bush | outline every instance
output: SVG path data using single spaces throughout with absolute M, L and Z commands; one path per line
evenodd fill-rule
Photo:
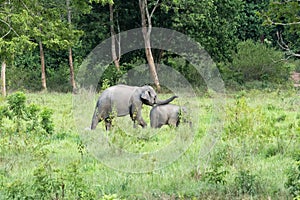
M 281 83 L 287 81 L 289 78 L 290 71 L 292 70 L 290 66 L 285 63 L 281 61 L 283 57 L 283 53 L 272 48 L 264 44 L 260 43 L 256 43 L 251 40 L 247 40 L 238 44 L 237 48 L 237 52 L 233 54 L 233 60 L 228 70 L 222 70 L 230 74 L 232 79 L 240 83 L 244 83 L 250 81 L 261 81 Z M 224 77 L 230 77 L 229 75 Z
M 234 180 L 235 184 L 239 194 L 243 194 L 254 195 L 258 192 L 259 184 L 258 179 L 257 181 L 257 176 L 252 174 L 249 170 L 240 170 L 236 176 Z
M 287 176 L 288 178 L 285 184 L 285 186 L 289 191 L 296 199 L 300 198 L 300 152 L 299 154 L 299 158 L 296 158 L 296 161 L 293 163 L 294 165 L 290 167 L 288 171 L 287 172 Z
M 40 135 L 41 134 L 52 134 L 54 130 L 54 124 L 52 118 L 52 111 L 46 108 L 42 108 L 34 104 L 26 105 L 26 97 L 24 93 L 20 92 L 17 92 L 7 97 L 7 103 L 0 108 L 0 128 L 4 134 L 10 135 L 13 134 L 22 134 L 27 133 Z

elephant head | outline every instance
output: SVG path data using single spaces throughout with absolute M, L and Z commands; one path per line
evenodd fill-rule
M 164 100 L 159 100 L 157 97 L 157 95 L 153 88 L 150 86 L 144 86 L 143 89 L 144 89 L 141 94 L 141 96 L 140 96 L 143 103 L 147 105 L 154 106 L 155 104 L 158 105 L 162 105 L 167 104 L 174 100 L 174 99 L 178 97 L 179 96 L 173 96 L 168 99 Z

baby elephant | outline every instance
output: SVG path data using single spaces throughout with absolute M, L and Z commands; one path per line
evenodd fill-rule
M 177 105 L 171 104 L 167 104 L 165 105 L 159 105 L 155 106 L 151 109 L 150 114 L 151 127 L 154 128 L 160 128 L 164 125 L 170 125 L 176 127 L 178 126 L 181 120 L 182 116 L 183 113 L 187 113 L 187 111 L 186 107 L 182 107 Z

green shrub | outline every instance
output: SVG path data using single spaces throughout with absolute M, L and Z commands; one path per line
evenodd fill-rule
M 225 177 L 228 172 L 226 170 L 213 166 L 215 167 L 206 170 L 203 176 L 203 179 L 209 183 L 218 185 L 219 184 L 225 185 L 226 183 Z
M 260 106 L 250 106 L 247 101 L 245 97 L 240 97 L 238 96 L 235 101 L 233 105 L 228 106 L 226 112 L 227 116 L 225 122 L 224 131 L 225 129 L 225 134 L 223 134 L 223 139 L 237 139 L 241 141 L 245 140 L 246 138 L 259 140 L 262 143 L 268 142 L 272 137 L 279 139 L 283 133 L 279 131 L 279 127 L 282 125 L 285 120 L 286 116 L 277 110 L 269 110 L 268 107 L 273 106 L 269 104 L 267 108 Z
M 300 198 L 300 158 L 298 159 L 297 157 L 297 160 L 292 164 L 295 164 L 291 166 L 287 172 L 287 176 L 288 178 L 285 184 L 285 186 L 289 191 L 296 199 L 299 198 Z
M 252 174 L 249 170 L 240 170 L 236 176 L 234 180 L 236 189 L 239 194 L 243 194 L 254 195 L 258 192 L 259 184 L 258 179 L 257 181 L 257 176 Z
M 256 43 L 251 40 L 247 40 L 239 43 L 237 47 L 237 52 L 233 56 L 233 60 L 229 68 L 230 70 L 226 73 L 231 73 L 233 77 L 231 77 L 240 83 L 244 83 L 250 81 L 262 81 L 271 82 L 282 83 L 288 80 L 291 69 L 290 66 L 281 61 L 283 57 L 283 53 L 272 48 L 264 44 L 260 43 Z
M 27 105 L 26 102 L 26 97 L 24 93 L 20 92 L 17 92 L 7 97 L 7 101 L 6 104 L 2 105 L 0 109 L 0 128 L 4 134 L 9 134 L 7 135 L 16 134 L 23 134 L 27 133 L 33 135 L 48 134 L 52 134 L 54 130 L 54 124 L 52 118 L 52 111 L 47 108 L 42 108 L 37 105 L 33 104 Z
M 57 170 L 53 169 L 49 162 L 50 161 L 46 161 L 42 163 L 34 170 L 33 175 L 33 182 L 31 190 L 35 199 L 53 199 L 58 195 L 61 188 L 61 181 L 59 180 Z

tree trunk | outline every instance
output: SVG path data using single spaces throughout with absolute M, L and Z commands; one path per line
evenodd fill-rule
M 1 69 L 1 73 L 2 87 L 2 95 L 5 96 L 6 96 L 6 63 L 4 60 L 2 63 Z
M 150 39 L 147 41 L 145 41 L 145 48 L 146 56 L 148 63 L 150 72 L 152 79 L 153 80 L 157 90 L 160 91 L 160 85 L 156 69 L 155 64 L 152 53 L 150 45 Z
M 110 14 L 110 24 L 111 40 L 111 48 L 112 56 L 115 66 L 118 69 L 116 70 L 120 70 L 119 58 L 117 57 L 116 52 L 116 40 L 114 28 L 113 15 L 113 5 L 111 4 L 109 4 Z
M 76 84 L 74 74 L 73 58 L 72 55 L 72 49 L 70 46 L 69 51 L 69 60 L 70 76 L 70 80 L 73 92 L 74 94 L 76 91 Z M 66 4 L 68 13 L 68 22 L 71 29 L 71 15 L 70 0 L 66 0 Z
M 69 60 L 70 74 L 70 78 L 71 84 L 73 91 L 73 93 L 75 93 L 77 88 L 76 87 L 75 77 L 74 73 L 73 60 L 72 53 L 72 49 L 70 46 L 69 51 Z
M 151 77 L 156 87 L 157 91 L 160 91 L 161 88 L 160 87 L 159 79 L 157 74 L 155 64 L 152 53 L 151 48 L 151 44 L 150 37 L 152 28 L 151 17 L 157 5 L 154 8 L 150 16 L 149 13 L 147 5 L 147 0 L 139 0 L 139 4 L 141 13 L 142 25 L 142 31 L 144 40 L 146 56 L 148 63 Z M 148 28 L 147 25 L 147 20 L 148 22 Z M 147 18 L 146 16 L 147 14 Z
M 43 46 L 42 41 L 39 41 L 40 54 L 41 64 L 41 74 L 42 88 L 43 90 L 47 90 L 46 81 L 45 63 L 45 60 Z

